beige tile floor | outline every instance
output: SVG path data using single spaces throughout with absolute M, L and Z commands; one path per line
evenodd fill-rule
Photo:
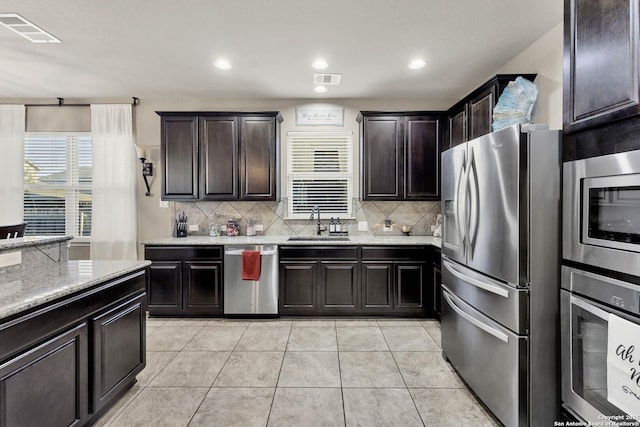
M 497 426 L 441 356 L 439 323 L 434 320 L 404 319 L 318 319 L 297 318 L 268 320 L 192 319 L 147 319 L 147 366 L 138 376 L 138 382 L 95 425 L 112 427 L 121 426 L 288 426 Z

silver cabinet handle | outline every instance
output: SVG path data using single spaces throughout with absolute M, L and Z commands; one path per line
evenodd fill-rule
M 241 250 L 232 250 L 230 251 L 225 251 L 224 254 L 227 255 L 234 255 L 232 256 L 241 255 L 245 251 Z M 262 251 L 261 254 L 263 256 L 267 256 L 276 255 L 279 253 L 276 251 Z
M 461 309 L 453 302 L 449 296 L 447 291 L 443 289 L 442 295 L 446 300 L 452 309 L 459 315 L 470 323 L 482 330 L 486 332 L 505 343 L 508 344 L 509 340 L 509 336 L 506 334 L 478 320 L 466 313 Z
M 509 298 L 509 294 L 508 290 L 502 288 L 496 285 L 484 282 L 469 276 L 463 273 L 458 270 L 449 262 L 443 259 L 442 262 L 446 269 L 450 271 L 454 276 L 463 281 L 477 287 L 492 293 L 505 298 Z

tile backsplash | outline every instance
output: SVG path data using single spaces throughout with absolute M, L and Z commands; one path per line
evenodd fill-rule
M 186 213 L 189 225 L 198 224 L 198 231 L 189 232 L 190 235 L 208 235 L 209 218 L 218 223 L 225 225 L 230 218 L 239 223 L 241 235 L 245 235 L 247 221 L 252 218 L 256 224 L 263 224 L 263 231 L 256 234 L 261 235 L 315 235 L 317 222 L 309 219 L 286 219 L 286 198 L 280 201 L 252 202 L 221 201 L 171 202 L 174 220 L 182 212 Z M 392 201 L 362 201 L 353 199 L 355 219 L 341 219 L 342 227 L 347 229 L 350 235 L 379 235 L 390 236 L 403 234 L 400 229 L 402 225 L 410 225 L 412 235 L 432 235 L 431 226 L 436 225 L 437 215 L 441 213 L 440 201 Z M 383 231 L 383 223 L 388 217 L 393 225 L 393 231 Z M 368 231 L 358 231 L 358 224 L 365 220 L 368 224 Z M 329 222 L 327 215 L 322 215 L 322 224 L 328 226 Z M 175 229 L 171 232 L 175 235 Z

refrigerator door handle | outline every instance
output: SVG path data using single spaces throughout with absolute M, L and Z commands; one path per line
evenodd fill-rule
M 469 194 L 470 192 L 469 201 L 469 225 L 467 235 L 468 233 L 469 251 L 469 256 L 473 257 L 474 250 L 479 227 L 480 206 L 479 187 L 477 172 L 473 147 L 471 147 L 471 152 L 468 167 L 469 174 L 468 178 Z
M 503 342 L 508 344 L 510 338 L 506 334 L 476 319 L 462 310 L 454 303 L 449 295 L 448 296 L 449 292 L 443 289 L 442 295 L 446 300 L 450 307 L 461 317 L 480 329 L 488 333 Z
M 463 273 L 457 269 L 447 260 L 443 259 L 442 263 L 447 270 L 451 272 L 454 276 L 463 281 L 474 286 L 504 298 L 509 298 L 509 294 L 507 290 L 495 285 L 478 280 Z
M 463 157 L 462 167 L 459 174 L 455 197 L 455 208 L 456 224 L 461 241 L 461 245 L 465 254 L 466 250 L 466 194 L 467 190 L 466 173 L 466 156 Z

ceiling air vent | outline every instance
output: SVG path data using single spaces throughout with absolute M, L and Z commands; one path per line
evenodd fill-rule
M 0 14 L 0 24 L 13 31 L 23 37 L 34 43 L 60 43 L 60 40 L 19 15 L 14 13 L 7 14 Z
M 341 80 L 342 74 L 333 74 L 315 73 L 314 76 L 314 84 L 319 85 L 339 85 Z

